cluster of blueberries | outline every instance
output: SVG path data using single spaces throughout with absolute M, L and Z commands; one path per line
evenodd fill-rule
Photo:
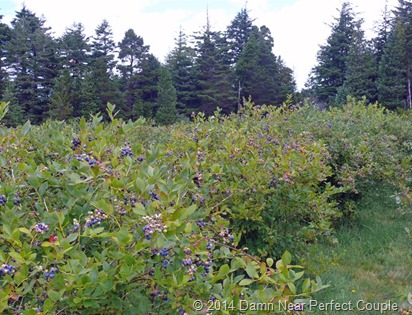
M 47 269 L 44 273 L 44 278 L 47 280 L 52 279 L 56 276 L 54 275 L 60 272 L 59 268 L 55 267 L 53 267 L 48 271 Z
M 164 248 L 159 252 L 160 256 L 161 256 L 165 258 L 163 261 L 163 268 L 166 268 L 169 263 L 169 260 L 166 258 L 169 254 L 167 249 L 165 248 Z
M 81 145 L 81 141 L 77 138 L 73 138 L 72 141 L 72 146 L 70 148 L 74 151 Z
M 122 148 L 120 153 L 121 153 L 122 158 L 123 157 L 128 156 L 133 156 L 133 153 L 131 147 L 126 143 L 125 142 L 125 147 Z
M 90 228 L 91 227 L 94 225 L 99 224 L 104 220 L 107 219 L 107 215 L 101 210 L 96 208 L 94 212 L 90 212 L 88 218 L 87 216 L 85 225 Z
M 153 298 L 159 296 L 160 296 L 163 301 L 167 301 L 168 299 L 168 291 L 162 291 L 158 289 L 157 289 L 150 292 L 150 296 Z
M 202 219 L 198 219 L 196 222 L 197 225 L 201 228 L 202 228 L 206 226 L 206 221 L 205 223 Z
M 6 204 L 7 200 L 5 196 L 4 195 L 0 195 L 0 206 L 4 206 Z
M 163 232 L 167 232 L 166 228 L 162 222 L 162 215 L 160 214 L 156 214 L 152 216 L 146 216 L 142 218 L 147 221 L 147 223 L 142 229 L 144 233 L 147 240 L 151 240 L 151 235 L 156 231 Z
M 14 273 L 15 271 L 15 267 L 11 265 L 7 264 L 2 264 L 0 270 L 0 276 L 10 275 Z
M 35 232 L 44 234 L 44 233 L 49 231 L 49 229 L 48 225 L 43 222 L 39 222 L 41 223 L 37 223 L 33 228 Z
M 79 161 L 84 161 L 88 163 L 90 167 L 93 167 L 98 164 L 98 161 L 93 157 L 89 155 L 85 154 L 74 154 L 73 158 Z

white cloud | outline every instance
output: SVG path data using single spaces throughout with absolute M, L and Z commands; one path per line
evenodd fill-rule
M 84 23 L 87 35 L 93 35 L 96 27 L 106 18 L 111 24 L 116 42 L 120 41 L 129 28 L 133 28 L 137 34 L 143 37 L 146 44 L 150 45 L 152 51 L 161 61 L 174 46 L 174 40 L 181 26 L 189 36 L 195 31 L 199 31 L 206 22 L 206 9 L 208 1 L 203 0 L 204 6 L 199 12 L 199 2 L 194 5 L 182 5 L 179 9 L 174 0 L 173 9 L 167 6 L 172 2 L 165 0 L 120 0 L 109 2 L 98 0 L 24 0 L 25 5 L 39 16 L 44 15 L 47 25 L 51 27 L 56 36 L 60 36 L 66 28 L 76 22 Z M 311 69 L 316 63 L 316 55 L 320 45 L 324 44 L 330 33 L 329 25 L 338 14 L 337 9 L 341 7 L 341 0 L 291 0 L 289 5 L 285 1 L 277 3 L 279 9 L 273 9 L 275 3 L 268 0 L 254 0 L 247 2 L 247 7 L 250 11 L 250 16 L 255 19 L 255 25 L 265 25 L 270 28 L 275 41 L 274 54 L 282 56 L 288 66 L 294 70 L 296 79 L 299 87 L 303 87 Z M 220 4 L 226 2 L 228 6 L 220 5 L 216 8 L 209 3 L 209 14 L 213 30 L 224 30 L 230 22 L 245 4 L 245 0 L 221 0 Z M 385 4 L 385 0 L 374 0 L 372 6 L 370 0 L 357 0 L 353 7 L 365 21 L 364 28 L 369 35 L 374 22 L 379 19 Z M 10 0 L 16 2 L 16 11 L 21 8 L 22 0 Z M 388 5 L 395 5 L 398 0 L 389 0 Z M 151 9 L 154 4 L 157 8 L 164 7 L 163 11 Z M 6 17 L 5 21 L 9 21 L 14 17 Z

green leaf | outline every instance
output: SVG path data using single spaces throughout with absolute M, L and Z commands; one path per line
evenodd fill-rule
M 259 276 L 254 265 L 252 263 L 248 263 L 246 267 L 246 271 L 249 276 L 249 277 L 254 278 L 258 278 Z
M 222 265 L 219 270 L 218 275 L 220 277 L 225 277 L 228 273 L 229 275 L 230 269 L 229 265 L 225 264 L 226 265 Z
M 296 289 L 295 285 L 291 282 L 289 282 L 288 285 L 289 288 L 293 294 L 296 294 Z
M 137 178 L 136 181 L 136 186 L 139 190 L 141 193 L 145 192 L 146 185 L 144 181 L 140 178 Z
M 266 261 L 267 264 L 269 268 L 273 266 L 274 262 L 275 261 L 271 258 L 267 258 Z
M 255 282 L 255 280 L 249 279 L 244 279 L 240 281 L 239 284 L 241 286 L 247 286 L 254 282 Z
M 5 102 L 1 102 L 0 105 L 0 121 L 2 120 L 9 110 L 9 105 L 8 101 L 7 103 Z
M 286 250 L 282 256 L 282 262 L 284 266 L 290 265 L 291 261 L 292 261 L 292 257 L 290 253 L 287 251 Z
M 31 128 L 31 126 L 30 121 L 28 121 L 21 127 L 21 131 L 20 131 L 23 136 L 26 136 L 29 132 Z
M 78 235 L 77 233 L 73 233 L 71 234 L 67 237 L 67 241 L 70 243 L 77 239 Z
M 61 295 L 60 293 L 52 290 L 48 290 L 50 291 L 47 291 L 47 294 L 50 299 L 55 302 L 56 302 L 60 299 Z
M 302 291 L 304 292 L 308 292 L 310 289 L 310 285 L 311 283 L 309 278 L 305 279 L 302 285 Z

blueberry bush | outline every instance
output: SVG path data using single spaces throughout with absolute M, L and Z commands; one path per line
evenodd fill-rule
M 224 116 L 217 110 L 213 116 L 195 115 L 192 122 L 160 127 L 142 119 L 132 122 L 116 118 L 115 105 L 107 104 L 108 123 L 99 115 L 70 122 L 49 121 L 37 127 L 28 123 L 16 128 L 0 128 L 0 311 L 7 314 L 236 314 L 240 301 L 264 303 L 297 303 L 326 287 L 319 279 L 310 279 L 298 265 L 292 265 L 291 251 L 296 257 L 305 250 L 305 246 L 322 238 L 334 242 L 334 227 L 342 217 L 351 218 L 356 214 L 352 201 L 361 195 L 363 189 L 377 181 L 386 181 L 397 189 L 395 196 L 401 205 L 410 205 L 412 127 L 410 113 L 397 114 L 349 98 L 346 107 L 321 111 L 310 106 L 257 106 L 248 101 L 240 113 Z M 7 103 L 0 104 L 0 119 L 7 110 Z M 247 314 L 265 314 L 265 311 L 247 310 Z
M 309 183 L 312 177 L 317 180 L 327 175 L 328 169 L 324 164 L 326 153 L 321 146 L 304 137 L 291 144 L 299 147 L 280 152 L 282 146 L 274 145 L 273 153 L 266 147 L 259 147 L 267 138 L 256 133 L 258 128 L 248 130 L 249 117 L 238 118 L 218 117 L 208 120 L 199 117 L 195 124 L 156 128 L 141 120 L 125 122 L 115 117 L 114 106 L 108 104 L 109 123 L 103 123 L 100 115 L 70 123 L 49 121 L 40 126 L 32 126 L 29 122 L 17 128 L 0 127 L 0 311 L 5 314 L 196 314 L 203 313 L 226 314 L 235 313 L 239 301 L 270 303 L 298 301 L 325 287 L 319 279 L 313 280 L 305 276 L 301 266 L 292 265 L 292 255 L 287 251 L 275 257 L 260 258 L 253 254 L 258 251 L 239 246 L 243 235 L 242 225 L 253 212 L 246 208 L 271 195 L 275 196 L 272 207 L 280 206 L 281 193 L 274 194 L 276 184 L 285 195 L 287 188 Z M 319 192 L 315 182 L 304 195 L 295 201 L 316 207 L 330 207 L 326 197 L 333 192 L 332 188 L 320 188 L 319 201 L 308 202 L 308 197 Z M 288 165 L 285 158 L 300 164 L 312 151 L 314 168 L 304 164 L 300 167 L 303 175 L 285 174 Z M 298 222 L 280 213 L 277 221 L 288 234 L 292 229 L 286 227 L 287 219 L 295 229 Z M 269 223 L 259 204 L 251 224 Z M 240 123 L 248 137 L 235 136 L 232 141 L 226 136 L 234 137 Z M 303 210 L 301 215 L 311 216 L 316 225 L 316 215 Z M 215 301 L 226 304 L 226 308 L 213 308 Z M 8 109 L 4 102 L 0 107 L 0 115 Z M 287 204 L 287 211 L 291 211 L 293 204 Z M 250 310 L 249 315 L 263 312 Z M 269 154 L 273 154 L 274 160 L 269 162 Z M 204 304 L 199 310 L 199 300 Z

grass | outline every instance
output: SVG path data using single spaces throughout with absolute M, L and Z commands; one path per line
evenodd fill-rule
M 376 187 L 370 189 L 357 204 L 357 218 L 353 221 L 342 224 L 338 229 L 336 236 L 338 243 L 334 245 L 322 243 L 309 246 L 308 255 L 303 262 L 311 273 L 321 276 L 323 282 L 332 285 L 327 289 L 316 294 L 313 299 L 320 303 L 327 303 L 333 300 L 340 303 L 352 303 L 352 311 L 322 310 L 314 310 L 308 314 L 399 314 L 399 311 L 387 311 L 383 312 L 375 310 L 370 311 L 357 309 L 356 304 L 361 300 L 371 303 L 398 303 L 402 297 L 406 297 L 408 293 L 412 293 L 412 240 L 404 228 L 412 228 L 412 211 L 410 207 L 402 210 L 392 196 L 394 191 L 387 187 Z

